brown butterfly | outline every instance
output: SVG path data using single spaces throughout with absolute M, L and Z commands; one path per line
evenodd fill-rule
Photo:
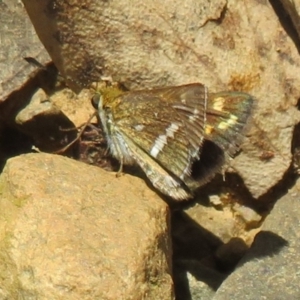
M 193 191 L 206 182 L 219 170 L 228 157 L 232 156 L 239 148 L 248 120 L 251 115 L 255 101 L 251 95 L 240 92 L 229 92 L 209 93 L 207 87 L 199 83 L 146 90 L 124 92 L 114 87 L 108 87 L 101 90 L 97 108 L 111 154 L 120 161 L 121 167 L 125 164 L 138 164 L 145 173 L 155 188 L 176 200 L 183 200 L 192 197 Z M 210 148 L 209 143 L 215 147 Z

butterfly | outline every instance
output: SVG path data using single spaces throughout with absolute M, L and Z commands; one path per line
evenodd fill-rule
M 98 97 L 97 109 L 111 154 L 120 162 L 120 173 L 124 165 L 138 164 L 154 187 L 162 193 L 171 197 L 175 200 L 184 200 L 192 197 L 195 190 L 211 179 L 227 160 L 235 154 L 241 143 L 254 108 L 255 100 L 251 95 L 241 92 L 227 92 L 209 93 L 207 87 L 199 82 L 185 85 L 159 88 L 148 90 L 129 91 L 125 92 L 115 87 L 108 87 L 101 89 Z

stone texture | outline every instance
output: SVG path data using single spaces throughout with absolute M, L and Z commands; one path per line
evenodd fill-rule
M 27 135 L 27 136 L 32 138 L 34 147 L 42 151 L 46 151 L 53 152 L 58 149 L 62 148 L 67 141 L 71 141 L 75 139 L 77 135 L 77 131 L 74 124 L 63 114 L 59 108 L 54 105 L 46 94 L 42 89 L 38 89 L 31 97 L 29 103 L 18 112 L 15 118 L 16 124 L 19 130 Z
M 51 94 L 50 100 L 53 105 L 58 108 L 73 122 L 76 127 L 79 127 L 86 122 L 95 111 L 95 110 L 91 104 L 91 99 L 94 94 L 94 90 L 90 89 L 84 89 L 78 94 L 76 94 L 69 89 L 65 88 L 56 92 L 52 96 Z
M 21 2 L 12 0 L 3 0 L 0 4 L 0 39 L 1 43 L 0 52 L 0 102 L 5 101 L 8 96 L 26 82 L 32 75 L 36 71 L 37 67 L 30 64 L 23 59 L 26 57 L 32 57 L 42 64 L 49 62 L 50 58 L 44 47 L 40 42 L 38 38 L 31 22 Z
M 254 227 L 258 227 L 260 222 L 262 221 L 262 216 L 260 215 L 255 211 L 249 207 L 242 205 L 238 204 L 240 203 L 235 203 L 232 208 L 232 209 L 237 215 L 237 216 L 242 218 L 246 225 L 246 227 L 250 228 Z
M 165 203 L 139 179 L 128 175 L 116 179 L 115 174 L 106 172 L 98 168 L 55 155 L 38 153 L 20 156 L 9 160 L 0 178 L 0 274 L 0 295 L 1 299 L 121 299 L 173 299 L 170 260 L 170 248 L 168 218 L 168 209 Z
M 62 89 L 49 96 L 40 87 L 30 98 L 27 105 L 26 105 L 19 110 L 16 115 L 15 120 L 18 130 L 26 134 L 33 139 L 33 145 L 41 151 L 50 152 L 54 152 L 59 150 L 76 139 L 78 131 L 77 126 L 80 130 L 80 126 L 87 122 L 90 117 L 94 112 L 94 109 L 88 100 L 92 97 L 90 90 L 84 89 L 81 93 L 77 95 L 67 88 Z
M 255 203 L 248 203 L 248 206 L 242 203 L 243 197 L 238 193 L 234 193 L 224 185 L 216 189 L 212 188 L 217 186 L 216 179 L 208 185 L 204 191 L 201 204 L 194 204 L 187 208 L 182 212 L 175 211 L 172 215 L 172 223 L 174 274 L 174 281 L 175 285 L 176 299 L 181 300 L 212 299 L 214 294 L 225 279 L 235 268 L 239 261 L 247 252 L 252 243 L 255 236 L 260 230 L 262 216 L 256 212 L 251 208 Z M 210 194 L 210 190 L 219 195 L 218 200 L 215 194 Z
M 195 205 L 184 212 L 195 222 L 195 226 L 203 226 L 204 230 L 214 233 L 214 235 L 224 243 L 228 242 L 234 237 L 240 237 L 251 244 L 255 231 L 248 230 L 249 221 L 246 221 L 240 217 L 240 214 L 236 214 L 230 205 L 224 207 L 220 210 L 215 209 L 214 207 L 201 205 Z M 248 207 L 240 206 L 244 208 L 243 209 L 253 213 L 254 215 L 255 212 Z M 258 221 L 256 224 L 251 228 L 258 228 L 259 226 Z M 255 217 L 257 218 L 260 216 L 256 214 Z
M 197 261 L 193 260 L 184 260 L 177 262 L 174 266 L 174 278 L 176 293 L 176 300 L 211 300 L 215 292 L 215 291 L 226 277 L 226 275 L 220 273 L 212 269 L 206 267 L 202 264 Z
M 238 267 L 223 283 L 215 295 L 214 300 L 237 299 L 243 299 L 248 300 L 253 299 L 300 299 L 300 293 L 299 289 L 300 275 L 299 271 L 300 265 L 300 223 L 299 218 L 300 200 L 300 180 L 298 179 L 297 184 L 284 196 L 277 202 L 271 213 L 267 218 L 263 226 L 262 230 L 257 236 L 250 250 L 240 262 Z

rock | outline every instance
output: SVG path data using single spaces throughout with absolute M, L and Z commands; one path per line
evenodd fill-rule
M 223 205 L 222 200 L 221 202 L 220 196 L 216 195 L 210 195 L 209 197 L 209 201 L 211 205 L 215 207 L 217 209 L 222 209 Z
M 300 227 L 299 216 L 300 204 L 299 200 L 300 196 L 300 180 L 298 179 L 297 184 L 284 196 L 277 202 L 271 213 L 267 218 L 260 233 L 256 237 L 254 243 L 249 251 L 240 262 L 237 268 L 223 283 L 217 292 L 213 299 L 215 300 L 232 299 L 243 299 L 247 300 L 254 299 L 300 299 L 299 285 L 300 277 L 299 271 L 300 265 Z
M 174 252 L 173 256 L 175 260 L 180 260 L 191 259 L 200 261 L 207 257 L 211 256 L 216 249 L 222 245 L 222 241 L 215 235 L 210 231 L 198 224 L 184 212 L 176 211 L 172 213 L 172 226 L 173 249 Z
M 236 266 L 239 261 L 245 254 L 248 249 L 248 247 L 244 241 L 240 238 L 232 238 L 229 242 L 220 246 L 214 254 L 220 269 L 227 271 L 230 271 Z
M 259 226 L 257 222 L 251 229 L 256 229 L 252 231 L 248 229 L 248 223 L 243 220 L 238 214 L 234 214 L 230 206 L 223 206 L 222 210 L 209 206 L 200 205 L 196 205 L 184 211 L 192 221 L 189 226 L 197 228 L 203 228 L 203 230 L 213 233 L 222 243 L 227 243 L 234 237 L 239 237 L 246 241 L 251 243 L 253 239 L 253 235 L 256 234 L 256 230 Z M 183 225 L 183 226 L 187 226 L 188 223 Z
M 69 142 L 75 139 L 77 135 L 77 131 L 74 124 L 63 114 L 59 108 L 54 105 L 46 94 L 42 89 L 38 89 L 32 96 L 29 103 L 18 112 L 15 119 L 16 124 L 19 130 L 33 139 L 33 145 L 41 151 L 46 151 L 53 152 L 61 148 Z
M 247 225 L 239 216 L 237 217 L 223 202 L 223 210 L 216 210 L 215 208 L 201 205 L 196 205 L 182 212 L 175 211 L 172 215 L 172 223 L 174 274 L 174 281 L 175 285 L 176 299 L 181 300 L 192 299 L 190 300 L 205 299 L 212 299 L 215 292 L 228 275 L 236 266 L 240 259 L 244 256 L 248 249 L 248 245 L 253 241 L 253 237 L 259 229 L 246 230 Z
M 91 104 L 91 99 L 95 92 L 94 90 L 90 89 L 84 89 L 78 94 L 76 94 L 69 89 L 65 88 L 54 93 L 50 98 L 53 105 L 58 108 L 73 122 L 76 127 L 82 126 L 91 116 L 95 111 L 95 110 Z
M 59 150 L 76 139 L 78 133 L 77 126 L 78 128 L 88 121 L 94 110 L 89 100 L 91 97 L 91 91 L 87 90 L 83 90 L 79 95 L 75 95 L 72 91 L 66 88 L 57 91 L 50 96 L 46 95 L 43 89 L 39 88 L 32 96 L 26 105 L 19 110 L 15 118 L 15 121 L 18 129 L 33 139 L 33 143 L 40 151 L 53 152 Z
M 36 71 L 37 67 L 24 60 L 25 57 L 30 57 L 35 59 L 42 64 L 50 63 L 50 57 L 40 41 L 21 2 L 10 0 L 3 0 L 0 4 L 0 34 L 1 38 L 0 57 L 0 104 L 6 100 L 8 96 L 26 83 Z M 0 119 L 2 117 L 0 113 Z
M 0 295 L 1 299 L 87 299 L 173 299 L 170 259 L 171 253 L 169 235 L 168 208 L 164 202 L 139 179 L 128 175 L 117 178 L 114 174 L 61 156 L 39 153 L 19 156 L 8 161 L 0 178 L 0 255 L 1 259 L 0 266 L 1 277 L 0 282 Z
M 258 227 L 262 219 L 262 216 L 257 213 L 256 211 L 249 207 L 242 205 L 238 204 L 240 203 L 235 203 L 232 208 L 233 211 L 240 217 L 245 221 L 247 227 L 249 228 Z
M 37 115 L 42 113 L 43 114 L 54 114 L 57 112 L 49 100 L 47 95 L 46 94 L 42 89 L 38 89 L 34 94 L 31 99 L 31 105 L 22 109 L 18 114 L 16 117 L 16 123 L 20 125 L 25 124 L 23 123 L 29 122 Z
M 189 299 L 194 300 L 206 300 L 212 299 L 216 289 L 218 288 L 226 276 L 216 271 L 205 266 L 199 262 L 194 260 L 182 260 L 175 263 L 174 268 L 174 279 L 176 295 L 176 300 L 185 300 Z

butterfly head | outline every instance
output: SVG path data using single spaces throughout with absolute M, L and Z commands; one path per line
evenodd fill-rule
M 92 104 L 94 108 L 100 110 L 104 109 L 104 110 L 110 107 L 114 107 L 118 105 L 119 101 L 118 101 L 117 97 L 124 93 L 120 88 L 116 87 L 109 86 L 107 87 L 103 87 L 99 89 L 96 90 L 96 92 L 92 98 Z

